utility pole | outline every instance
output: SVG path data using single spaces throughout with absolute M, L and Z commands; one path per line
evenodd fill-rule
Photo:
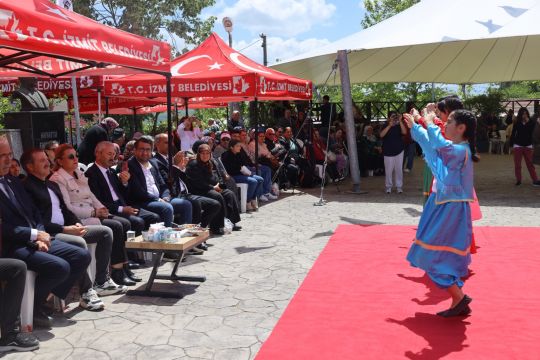
M 267 56 L 267 46 L 266 35 L 263 33 L 259 35 L 262 39 L 262 43 L 261 47 L 263 48 L 263 65 L 266 66 L 268 65 Z

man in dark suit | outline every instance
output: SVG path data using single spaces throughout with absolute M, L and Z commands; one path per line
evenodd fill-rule
M 112 247 L 113 236 L 112 232 L 107 226 L 98 225 L 83 226 L 78 218 L 67 207 L 57 184 L 47 179 L 49 171 L 49 164 L 45 153 L 39 149 L 31 149 L 24 152 L 21 158 L 21 163 L 28 175 L 23 184 L 26 191 L 38 209 L 46 231 L 52 235 L 58 240 L 76 245 L 83 248 L 87 248 L 87 243 L 96 243 L 96 288 L 95 290 L 87 273 L 83 276 L 79 288 L 81 295 L 80 306 L 88 310 L 95 311 L 103 309 L 104 304 L 97 294 L 96 289 L 101 293 L 104 288 L 115 293 L 127 290 L 111 281 L 108 275 L 108 268 Z
M 193 211 L 192 222 L 196 224 L 200 223 L 204 227 L 210 226 L 210 231 L 214 234 L 219 235 L 223 235 L 223 231 L 219 225 L 221 221 L 211 222 L 220 212 L 221 208 L 221 204 L 216 200 L 201 196 L 191 194 L 187 186 L 187 177 L 184 171 L 187 163 L 185 156 L 183 152 L 178 152 L 174 158 L 172 170 L 172 177 L 173 181 L 172 186 L 174 195 L 181 199 L 185 199 L 191 203 Z M 168 177 L 169 172 L 168 151 L 168 135 L 164 133 L 155 136 L 155 147 L 156 151 L 154 158 L 157 162 L 159 171 L 162 177 Z
M 53 293 L 61 299 L 65 298 L 73 285 L 85 272 L 91 260 L 90 253 L 85 249 L 52 238 L 45 229 L 39 212 L 28 195 L 19 179 L 8 175 L 12 154 L 8 140 L 4 137 L 0 137 L 0 207 L 2 211 L 2 234 L 3 256 L 12 257 L 23 260 L 26 264 L 28 269 L 37 272 L 34 297 L 34 326 L 50 327 L 52 321 L 45 313 L 42 308 L 49 293 Z M 43 151 L 44 161 L 48 164 L 47 156 Z
M 113 130 L 120 125 L 112 118 L 108 117 L 102 120 L 97 124 L 91 127 L 86 133 L 83 140 L 79 146 L 79 161 L 84 164 L 89 164 L 95 161 L 95 148 L 100 141 L 109 141 L 109 132 Z
M 153 140 L 147 136 L 143 136 L 135 142 L 134 156 L 128 162 L 130 177 L 128 181 L 128 194 L 127 198 L 128 204 L 153 212 L 159 215 L 167 227 L 171 227 L 175 214 L 178 218 L 178 223 L 192 223 L 192 207 L 190 202 L 186 200 L 172 197 L 165 181 L 159 173 L 157 162 L 152 158 Z
M 106 206 L 110 214 L 123 217 L 130 221 L 131 227 L 138 235 L 152 224 L 160 221 L 159 215 L 141 208 L 135 208 L 128 205 L 125 199 L 130 174 L 127 169 L 119 171 L 118 176 L 111 168 L 114 164 L 116 154 L 113 142 L 103 141 L 97 145 L 95 153 L 96 158 L 95 162 L 85 173 L 88 179 L 88 183 L 92 192 L 102 204 Z

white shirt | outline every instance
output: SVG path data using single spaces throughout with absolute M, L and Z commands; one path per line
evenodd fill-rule
M 49 196 L 50 194 L 52 212 L 51 215 L 51 222 L 57 224 L 58 224 L 63 226 L 65 222 L 64 217 L 62 213 L 60 205 L 60 201 L 56 194 L 50 189 L 48 187 Z
M 201 136 L 201 132 L 200 128 L 196 127 L 191 131 L 185 129 L 185 123 L 181 123 L 177 128 L 177 132 L 180 139 L 181 145 L 181 151 L 191 151 L 193 145 L 195 141 L 199 140 Z
M 96 163 L 95 164 L 102 173 L 108 185 L 109 189 L 111 193 L 112 199 L 115 202 L 119 200 L 119 197 L 110 182 L 108 175 L 108 169 L 102 167 Z M 119 206 L 117 212 L 120 213 L 123 211 L 123 206 Z
M 144 166 L 143 164 L 139 163 L 142 169 L 143 173 L 145 177 L 146 185 L 148 194 L 155 197 L 159 198 L 160 196 L 159 190 L 156 185 L 155 180 L 150 170 L 152 166 L 148 161 L 147 165 L 148 167 Z

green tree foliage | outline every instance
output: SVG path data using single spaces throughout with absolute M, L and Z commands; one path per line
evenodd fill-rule
M 492 115 L 498 116 L 500 114 L 505 111 L 503 105 L 502 107 L 502 102 L 505 98 L 504 92 L 498 89 L 490 88 L 486 94 L 482 94 L 475 96 L 469 98 L 465 100 L 465 106 L 470 109 L 483 116 Z
M 372 26 L 382 21 L 399 13 L 415 4 L 419 2 L 419 0 L 364 0 L 364 6 L 366 10 L 366 13 L 361 23 L 364 29 Z
M 175 43 L 175 37 L 182 39 L 189 45 L 196 45 L 206 38 L 210 33 L 217 17 L 212 16 L 206 19 L 201 19 L 200 14 L 203 9 L 215 4 L 215 0 L 76 0 L 73 8 L 77 12 L 107 25 L 139 35 L 159 40 L 165 40 L 164 33 L 170 36 L 169 40 Z M 188 49 L 176 49 L 182 53 Z
M 540 81 L 520 81 L 522 82 L 504 83 L 499 84 L 499 88 L 505 99 L 536 99 L 540 98 Z

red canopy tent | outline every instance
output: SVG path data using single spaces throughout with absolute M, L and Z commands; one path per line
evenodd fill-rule
M 152 72 L 166 77 L 168 120 L 169 131 L 171 131 L 170 56 L 170 46 L 166 43 L 145 38 L 104 25 L 58 6 L 47 0 L 0 0 L 0 67 L 16 71 L 24 70 L 29 73 L 57 77 L 92 69 L 100 69 L 91 74 L 118 74 L 117 66 L 136 71 Z
M 174 97 L 188 98 L 199 97 L 207 97 L 216 98 L 220 101 L 239 101 L 257 98 L 259 100 L 284 99 L 311 100 L 312 94 L 312 85 L 311 81 L 294 77 L 263 66 L 251 60 L 225 44 L 217 34 L 212 33 L 210 37 L 193 50 L 175 59 L 171 64 L 172 83 L 171 90 Z M 151 74 L 140 74 L 105 81 L 105 94 L 109 96 L 136 97 L 144 96 L 149 97 L 164 96 L 166 91 L 164 79 Z
M 58 6 L 47 0 L 0 0 L 0 66 L 12 70 L 32 72 L 38 74 L 56 77 L 92 68 L 102 68 L 101 74 L 107 73 L 106 66 L 113 65 L 167 75 L 170 68 L 170 46 L 166 43 L 148 39 L 109 27 Z M 81 64 L 74 67 L 68 61 Z

